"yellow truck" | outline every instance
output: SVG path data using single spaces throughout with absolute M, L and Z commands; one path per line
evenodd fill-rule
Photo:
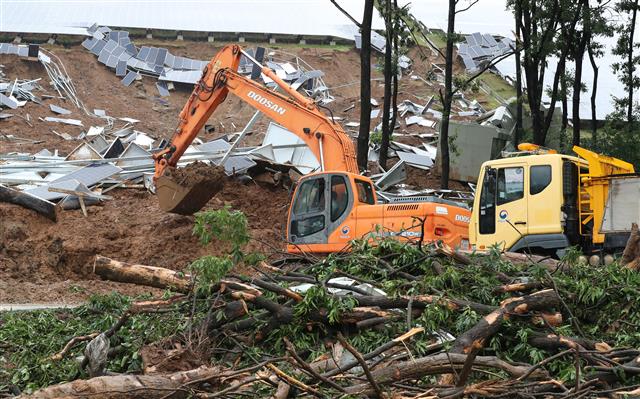
M 565 155 L 531 144 L 520 144 L 518 152 L 505 158 L 488 161 L 482 165 L 478 181 L 470 225 L 470 241 L 475 250 L 486 250 L 495 245 L 504 250 L 555 256 L 561 256 L 567 247 L 579 246 L 585 254 L 598 255 L 606 253 L 617 253 L 624 248 L 633 222 L 640 223 L 640 177 L 635 173 L 633 165 L 618 159 L 598 154 L 577 146 L 572 149 L 578 156 Z

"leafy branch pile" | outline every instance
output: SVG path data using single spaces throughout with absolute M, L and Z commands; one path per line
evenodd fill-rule
M 195 262 L 189 274 L 179 275 L 189 284 L 181 285 L 182 295 L 144 305 L 130 304 L 127 313 L 137 305 L 136 315 L 153 310 L 152 319 L 160 312 L 174 331 L 150 346 L 164 353 L 161 360 L 144 357 L 135 368 L 133 356 L 117 367 L 111 360 L 104 365 L 108 371 L 125 372 L 135 369 L 143 373 L 132 382 L 130 374 L 99 376 L 88 380 L 46 388 L 35 395 L 81 397 L 88 391 L 106 396 L 162 398 L 191 396 L 205 398 L 251 395 L 261 397 L 448 397 L 616 397 L 640 389 L 640 309 L 635 304 L 640 284 L 639 273 L 615 264 L 598 268 L 580 265 L 574 252 L 562 261 L 492 252 L 487 255 L 465 255 L 434 246 L 419 247 L 391 240 L 353 243 L 352 251 L 322 258 L 294 257 L 269 263 L 256 256 L 243 254 L 242 247 L 249 239 L 242 232 L 247 221 L 240 214 L 226 210 L 219 214 L 199 216 L 196 232 L 209 243 L 231 236 L 231 256 L 223 258 L 208 257 Z M 137 338 L 124 330 L 134 319 L 125 320 L 109 340 L 122 345 Z M 188 363 L 192 370 L 167 368 L 166 359 L 185 359 L 201 359 L 201 364 Z M 231 230 L 212 226 L 223 218 Z M 27 388 L 29 382 L 13 377 L 19 388 Z M 77 344 L 67 354 L 79 353 L 84 345 Z M 236 273 L 240 265 L 252 275 Z M 105 331 L 105 324 L 90 327 Z M 18 321 L 4 320 L 11 327 Z M 77 331 L 82 335 L 95 331 Z

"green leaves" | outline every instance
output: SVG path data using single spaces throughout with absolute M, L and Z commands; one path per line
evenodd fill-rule
M 27 393 L 48 385 L 85 377 L 79 370 L 75 357 L 81 355 L 85 345 L 79 344 L 61 361 L 53 361 L 48 358 L 60 351 L 69 340 L 75 336 L 106 330 L 119 318 L 133 300 L 129 297 L 114 293 L 106 296 L 92 296 L 87 304 L 71 310 L 54 310 L 0 314 L 0 386 L 14 384 Z M 141 364 L 138 352 L 142 345 L 179 332 L 183 329 L 183 316 L 180 312 L 170 313 L 133 315 L 111 340 L 112 347 L 120 346 L 121 350 L 109 361 L 108 370 L 115 372 L 124 372 L 139 371 Z
M 235 262 L 239 262 L 243 256 L 241 248 L 249 242 L 248 225 L 246 216 L 241 212 L 226 206 L 223 209 L 200 212 L 195 215 L 195 224 L 193 230 L 193 234 L 198 236 L 202 245 L 208 245 L 214 238 L 232 244 L 231 253 Z

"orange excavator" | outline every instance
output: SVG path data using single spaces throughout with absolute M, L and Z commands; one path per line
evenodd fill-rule
M 227 45 L 205 67 L 201 78 L 181 112 L 179 122 L 170 144 L 154 155 L 155 165 L 154 179 L 161 209 L 173 213 L 190 214 L 202 208 L 219 189 L 219 185 L 200 183 L 186 188 L 172 179 L 172 170 L 212 114 L 230 92 L 302 139 L 319 161 L 321 171 L 304 176 L 298 182 L 289 211 L 287 229 L 288 251 L 328 253 L 344 250 L 353 239 L 371 236 L 390 236 L 405 240 L 440 241 L 452 247 L 468 247 L 468 227 L 471 211 L 459 204 L 433 197 L 404 198 L 380 204 L 372 180 L 359 174 L 353 142 L 340 125 L 320 111 L 314 101 L 302 95 L 277 76 L 272 70 L 262 65 L 237 45 Z M 242 54 L 260 68 L 262 73 L 276 83 L 283 93 L 275 92 L 255 81 L 243 76 L 237 72 Z

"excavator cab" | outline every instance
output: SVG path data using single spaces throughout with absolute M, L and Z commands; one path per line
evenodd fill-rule
M 343 172 L 322 172 L 303 177 L 295 190 L 290 210 L 287 235 L 291 250 L 295 252 L 295 248 L 303 248 L 307 251 L 318 252 L 332 252 L 342 250 L 355 236 L 357 226 L 355 217 L 359 206 L 372 205 L 376 203 L 375 191 L 371 182 L 368 178 L 351 173 Z

